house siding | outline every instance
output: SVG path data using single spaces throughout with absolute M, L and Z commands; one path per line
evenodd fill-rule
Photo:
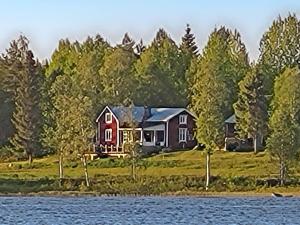
M 117 137 L 118 127 L 116 118 L 113 115 L 112 118 L 112 122 L 110 123 L 106 123 L 105 120 L 105 114 L 109 112 L 110 112 L 107 108 L 102 114 L 98 121 L 98 136 L 99 144 L 101 145 L 105 145 L 112 146 L 110 145 L 116 146 L 117 144 Z M 105 130 L 107 129 L 112 129 L 112 140 L 110 141 L 105 141 Z
M 197 144 L 195 139 L 194 138 L 190 139 L 188 134 L 187 136 L 187 141 L 185 142 L 180 142 L 179 144 L 179 128 L 187 128 L 188 133 L 189 134 L 193 135 L 194 133 L 195 124 L 194 117 L 187 113 L 187 112 L 183 112 L 169 120 L 168 127 L 168 147 L 172 149 L 192 148 Z M 179 124 L 179 116 L 182 115 L 187 115 L 187 124 Z

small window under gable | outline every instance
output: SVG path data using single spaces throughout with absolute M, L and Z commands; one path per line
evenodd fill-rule
M 112 123 L 112 115 L 109 111 L 108 113 L 105 113 L 105 122 L 108 123 Z
M 112 129 L 106 129 L 105 132 L 105 141 L 112 141 Z
M 187 124 L 187 115 L 179 115 L 179 124 Z
M 179 142 L 187 142 L 187 128 L 179 128 Z

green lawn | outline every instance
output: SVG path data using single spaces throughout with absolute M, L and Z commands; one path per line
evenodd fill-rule
M 225 177 L 242 176 L 249 176 L 263 178 L 273 177 L 277 176 L 278 171 L 278 167 L 276 163 L 271 161 L 269 155 L 264 152 L 256 154 L 250 153 L 242 153 L 218 151 L 213 154 L 211 158 L 212 168 L 212 175 Z M 170 153 L 166 153 L 143 159 L 146 167 L 139 169 L 139 175 L 163 176 L 170 175 L 188 175 L 205 176 L 205 153 L 200 151 L 191 150 L 189 151 L 181 151 Z M 34 159 L 33 168 L 29 168 L 26 162 L 22 162 L 0 163 L 0 178 L 12 177 L 19 178 L 41 178 L 46 176 L 50 178 L 55 178 L 58 174 L 58 161 L 55 156 L 51 156 L 40 159 Z M 128 164 L 124 163 L 124 159 L 115 159 L 109 158 L 107 159 L 100 159 L 90 162 L 89 169 L 89 173 L 91 177 L 106 175 L 128 175 L 130 171 Z M 83 170 L 80 161 L 75 162 L 66 160 L 65 175 L 71 178 L 83 177 Z M 294 175 L 299 175 L 300 168 L 296 168 Z

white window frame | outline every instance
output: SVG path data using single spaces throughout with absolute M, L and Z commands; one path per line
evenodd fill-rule
M 112 141 L 112 129 L 106 129 L 105 132 L 105 141 Z
M 112 113 L 108 112 L 109 113 L 105 113 L 105 122 L 108 123 L 112 123 Z M 109 119 L 108 120 L 108 118 L 109 118 Z
M 179 128 L 179 134 L 178 132 L 179 136 L 179 142 L 187 142 L 187 128 Z
M 187 124 L 187 115 L 179 115 L 179 124 Z

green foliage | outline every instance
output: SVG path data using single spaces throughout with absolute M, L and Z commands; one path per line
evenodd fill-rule
M 288 171 L 288 167 L 289 163 L 297 158 L 299 151 L 300 144 L 299 140 L 300 134 L 300 128 L 299 124 L 300 120 L 300 73 L 299 68 L 296 67 L 292 69 L 287 69 L 275 80 L 274 97 L 272 103 L 273 111 L 270 120 L 270 127 L 271 133 L 267 143 L 268 150 L 270 151 L 271 155 L 278 159 L 280 167 L 280 177 L 283 184 L 287 176 Z
M 157 33 L 156 37 L 149 47 L 142 53 L 135 65 L 138 81 L 137 94 L 136 92 L 137 103 L 141 105 L 160 106 L 168 106 L 172 107 L 179 106 L 186 106 L 187 102 L 186 90 L 185 67 L 183 64 L 183 58 L 179 49 L 175 43 L 162 28 Z
M 134 67 L 133 66 L 136 60 L 136 56 L 133 50 L 133 43 L 129 36 L 125 36 L 126 40 L 123 40 L 123 44 L 116 47 L 111 51 L 106 54 L 104 58 L 104 63 L 100 70 L 101 84 L 103 88 L 103 96 L 105 100 L 105 105 L 119 105 L 123 103 L 125 99 L 129 98 L 134 100 L 136 94 L 135 90 L 137 81 L 135 75 Z
M 41 146 L 40 141 L 41 126 L 42 120 L 40 101 L 40 93 L 43 81 L 41 65 L 34 58 L 32 51 L 29 50 L 28 41 L 23 35 L 17 40 L 12 42 L 3 59 L 5 66 L 6 66 L 8 75 L 6 77 L 5 83 L 6 89 L 12 93 L 15 107 L 11 121 L 15 128 L 15 132 L 10 141 L 16 151 L 21 151 L 27 154 L 30 163 L 35 152 L 39 150 Z
M 288 67 L 293 67 L 299 65 L 300 59 L 299 51 L 300 47 L 300 24 L 298 19 L 295 14 L 287 17 L 283 19 L 280 17 L 274 21 L 269 29 L 263 36 L 260 43 L 260 55 L 258 63 L 263 74 L 265 78 L 266 87 L 265 87 L 268 94 L 273 94 L 273 85 L 276 77 L 284 71 Z
M 208 149 L 213 149 L 222 145 L 224 141 L 224 121 L 228 116 L 232 114 L 232 105 L 237 99 L 238 83 L 245 75 L 249 67 L 248 58 L 244 45 L 240 39 L 240 35 L 235 31 L 234 33 L 222 26 L 219 30 L 216 30 L 210 35 L 209 40 L 197 65 L 196 72 L 194 80 L 194 84 L 191 88 L 191 109 L 197 116 L 197 139 L 199 143 L 203 143 Z
M 238 96 L 238 101 L 234 105 L 236 120 L 237 121 L 236 128 L 238 130 L 240 138 L 247 138 L 249 133 L 253 139 L 255 143 L 258 138 L 266 134 L 267 126 L 268 115 L 267 108 L 267 102 L 264 91 L 263 78 L 262 74 L 254 67 L 248 72 L 244 78 L 239 84 L 240 90 Z M 256 144 L 255 146 L 254 146 L 256 151 Z

